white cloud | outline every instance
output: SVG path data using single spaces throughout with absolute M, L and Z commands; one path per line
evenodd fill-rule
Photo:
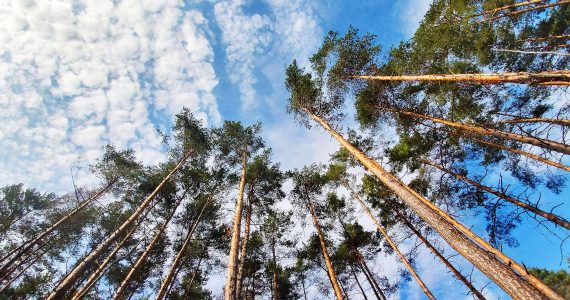
M 132 147 L 140 151 L 139 157 L 149 163 L 155 163 L 162 158 L 154 127 L 169 124 L 153 124 L 150 109 L 158 109 L 153 113 L 169 116 L 184 106 L 191 108 L 207 122 L 216 124 L 221 121 L 213 91 L 218 82 L 213 67 L 214 54 L 208 38 L 210 34 L 208 22 L 200 12 L 181 8 L 179 1 L 170 0 L 141 2 L 132 0 L 114 1 L 87 0 L 69 1 L 12 1 L 0 7 L 0 117 L 0 166 L 4 171 L 0 176 L 0 185 L 19 182 L 53 191 L 70 190 L 69 169 L 79 155 L 84 164 L 92 163 L 100 154 L 100 147 L 109 142 L 122 147 Z M 86 167 L 77 177 L 89 178 Z
M 425 14 L 428 10 L 433 0 L 406 0 L 398 3 L 399 9 L 395 10 L 400 12 L 399 17 L 402 24 L 401 32 L 405 34 L 407 38 L 410 37 L 414 34 Z

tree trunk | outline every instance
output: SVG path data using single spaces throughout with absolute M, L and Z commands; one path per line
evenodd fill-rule
M 370 218 L 375 224 L 377 228 L 382 234 L 391 247 L 414 278 L 418 283 L 428 298 L 435 300 L 435 298 L 422 280 L 405 257 L 400 251 L 395 243 L 388 234 L 385 228 L 380 223 L 372 213 L 361 198 L 359 194 L 346 182 L 343 182 L 343 185 L 351 192 L 353 196 L 359 203 L 363 209 Z
M 175 258 L 172 263 L 169 271 L 166 277 L 162 283 L 158 292 L 156 299 L 159 300 L 164 299 L 167 295 L 167 291 L 169 287 L 175 276 L 175 274 L 183 257 L 184 257 L 184 253 L 193 235 L 193 234 L 201 220 L 201 218 L 205 209 L 212 199 L 213 198 L 209 198 L 204 204 L 203 206 L 188 232 L 184 242 L 181 248 L 178 252 Z
M 520 14 L 531 11 L 557 6 L 570 3 L 570 0 L 561 0 L 563 1 L 559 1 L 552 3 L 534 6 L 529 8 L 522 9 L 511 12 L 498 15 L 490 17 L 480 20 L 477 21 L 477 23 L 481 23 L 501 18 Z
M 163 234 L 181 202 L 182 202 L 188 190 L 186 189 L 173 208 L 171 213 L 166 218 L 163 223 L 155 234 L 153 238 L 146 248 L 131 268 L 128 273 L 119 286 L 115 292 L 115 294 L 112 299 L 115 300 L 122 299 L 127 288 L 129 282 L 142 265 L 152 250 Z
M 548 37 L 530 38 L 517 40 L 517 41 L 522 42 L 535 42 L 548 41 L 558 39 L 565 39 L 570 38 L 570 34 L 563 34 L 561 35 L 552 36 Z
M 303 292 L 304 298 L 304 300 L 308 300 L 307 298 L 307 294 L 305 284 L 305 280 L 304 275 L 301 280 Z
M 132 215 L 116 230 L 103 242 L 98 246 L 71 271 L 54 289 L 46 299 L 47 300 L 63 299 L 67 292 L 77 280 L 95 261 L 105 251 L 110 247 L 112 243 L 125 233 L 135 220 L 139 217 L 170 178 L 181 168 L 192 152 L 188 151 L 178 163 L 147 198 L 146 198 Z
M 14 252 L 11 251 L 9 254 L 2 258 L 2 262 L 13 254 L 16 253 L 13 257 L 6 262 L 0 269 L 0 274 L 5 272 L 7 268 L 11 266 L 27 252 L 31 249 L 40 241 L 59 227 L 65 222 L 82 210 L 87 206 L 107 192 L 116 181 L 116 179 L 111 181 L 103 188 L 82 203 L 58 221 L 32 239 L 25 242 L 19 247 L 15 249 L 21 249 Z
M 515 119 L 500 121 L 495 122 L 495 124 L 514 123 L 547 123 L 559 125 L 564 126 L 570 126 L 570 120 L 564 119 L 542 118 L 517 118 Z
M 240 237 L 244 192 L 246 178 L 247 160 L 247 151 L 244 150 L 242 160 L 242 167 L 235 213 L 233 223 L 233 229 L 227 270 L 226 283 L 224 291 L 224 300 L 236 300 L 236 283 L 238 263 L 238 256 Z
M 272 242 L 271 247 L 272 251 L 273 271 L 273 280 L 272 284 L 273 296 L 273 300 L 279 300 L 278 288 L 277 281 L 277 275 L 276 270 L 277 272 L 276 252 L 275 248 L 276 244 L 275 237 L 273 234 L 272 238 Z
M 36 262 L 43 257 L 44 254 L 46 253 L 55 246 L 55 243 L 52 243 L 49 247 L 44 250 L 39 254 L 34 257 L 23 269 L 10 279 L 10 281 L 5 284 L 0 290 L 0 294 L 13 283 L 16 279 L 23 275 L 31 266 L 35 265 Z
M 364 274 L 372 288 L 375 295 L 378 300 L 383 299 L 381 300 L 385 300 L 387 299 L 385 295 L 380 287 L 377 282 L 369 268 L 363 256 L 358 250 L 359 249 L 354 249 L 354 254 Z
M 506 265 L 502 263 L 490 253 L 482 249 L 473 241 L 463 234 L 463 232 L 469 233 L 469 237 L 476 238 L 478 242 L 483 240 L 426 199 L 401 182 L 395 177 L 383 169 L 380 165 L 356 148 L 335 131 L 324 120 L 305 109 L 308 114 L 334 137 L 359 161 L 404 202 L 408 206 L 436 231 L 460 254 L 473 264 L 515 299 L 542 299 L 546 298 L 531 283 L 523 279 L 521 275 L 528 279 L 530 278 L 529 274 L 523 272 L 519 275 Z M 542 292 L 549 295 L 553 299 L 563 299 L 534 277 L 537 280 L 532 283 L 540 286 Z M 486 242 L 480 244 L 494 250 L 493 254 L 501 253 Z
M 305 204 L 311 215 L 313 223 L 318 235 L 321 248 L 327 270 L 327 273 L 335 294 L 337 300 L 343 300 L 342 292 L 335 272 L 327 249 L 326 242 L 325 238 L 315 213 L 314 208 L 310 200 L 311 199 L 306 199 Z
M 490 142 L 480 139 L 468 136 L 467 138 L 482 144 L 500 149 L 506 151 L 517 154 L 522 155 L 535 160 L 561 169 L 570 172 L 570 167 L 551 160 L 545 159 L 537 155 L 520 150 L 512 148 L 502 145 Z
M 349 76 L 349 78 L 370 80 L 391 81 L 433 81 L 456 82 L 472 82 L 482 84 L 497 84 L 510 83 L 527 84 L 550 85 L 555 82 L 558 85 L 570 85 L 570 71 L 566 70 L 556 70 L 554 71 L 548 71 L 537 73 L 529 73 L 525 72 L 513 73 L 487 74 L 439 74 L 417 75 L 406 75 L 386 76 L 372 75 L 374 76 L 362 75 Z
M 403 110 L 388 108 L 383 108 L 379 107 L 379 109 L 413 117 L 419 118 L 442 124 L 469 132 L 477 133 L 477 134 L 494 136 L 532 145 L 566 154 L 570 154 L 570 146 L 557 142 L 528 137 L 517 134 L 502 131 L 473 125 L 469 125 L 434 117 Z
M 475 17 L 485 15 L 493 15 L 498 12 L 504 10 L 511 8 L 533 4 L 534 4 L 546 1 L 544 0 L 528 0 L 530 1 L 525 1 L 512 4 L 485 11 L 481 13 L 472 16 L 470 17 Z
M 350 271 L 354 278 L 356 283 L 359 288 L 364 299 L 364 300 L 368 300 L 368 298 L 366 295 L 366 293 L 362 286 L 354 269 L 350 263 L 349 265 Z M 381 299 L 377 297 L 378 300 L 380 300 Z
M 185 287 L 185 292 L 184 299 L 187 300 L 189 299 L 189 294 L 193 286 L 193 283 L 197 275 L 197 274 L 200 270 L 201 263 L 203 259 L 207 252 L 209 242 L 206 242 L 206 244 L 200 256 L 196 267 L 189 282 L 188 283 L 186 289 Z
M 246 218 L 245 222 L 244 235 L 242 238 L 242 243 L 240 252 L 239 263 L 238 271 L 236 281 L 237 286 L 236 287 L 236 295 L 239 299 L 242 294 L 243 275 L 245 263 L 247 258 L 247 248 L 249 240 L 251 221 L 252 214 L 253 194 L 253 181 L 250 186 L 250 189 L 248 197 L 248 204 L 246 208 Z
M 492 189 L 468 178 L 459 174 L 453 172 L 447 169 L 428 160 L 420 159 L 420 162 L 429 165 L 438 169 L 443 172 L 448 174 L 460 180 L 468 183 L 480 189 L 497 197 L 507 201 L 517 206 L 529 211 L 546 219 L 560 226 L 570 230 L 570 222 L 569 222 L 558 216 L 556 214 L 548 213 L 536 207 L 500 192 Z
M 421 233 L 400 211 L 396 211 L 399 218 L 414 234 L 420 238 L 420 239 L 432 253 L 438 257 L 455 276 L 457 278 L 470 290 L 474 297 L 480 300 L 485 300 L 485 298 L 473 285 L 473 284 L 456 269 Z

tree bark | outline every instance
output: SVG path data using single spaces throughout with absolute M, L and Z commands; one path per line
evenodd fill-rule
M 362 286 L 355 271 L 354 272 L 354 268 L 349 264 L 350 271 L 354 278 L 356 283 L 359 288 L 364 299 L 364 300 L 368 300 L 368 298 L 365 291 Z M 381 299 L 377 297 L 378 300 L 380 300 Z
M 386 296 L 385 295 L 380 287 L 377 282 L 369 268 L 363 256 L 358 250 L 359 249 L 354 249 L 354 254 L 359 264 L 369 283 L 370 284 L 377 299 L 387 300 Z
M 7 268 L 11 266 L 27 252 L 31 249 L 40 241 L 48 235 L 58 228 L 65 222 L 82 210 L 87 206 L 107 192 L 112 186 L 116 181 L 116 179 L 111 181 L 103 188 L 82 203 L 58 221 L 32 239 L 23 243 L 19 248 L 22 249 L 15 252 L 10 252 L 9 254 L 2 258 L 2 261 L 6 259 L 11 255 L 15 253 L 15 255 L 4 264 L 0 269 L 0 274 L 5 272 Z
M 339 284 L 338 279 L 335 272 L 333 268 L 332 262 L 327 249 L 326 242 L 325 238 L 317 218 L 311 200 L 307 198 L 305 200 L 305 204 L 311 215 L 314 227 L 316 229 L 325 263 L 327 269 L 327 273 L 335 294 L 337 300 L 343 300 L 343 296 L 341 288 Z
M 103 242 L 98 246 L 71 271 L 52 291 L 46 300 L 52 300 L 64 298 L 67 292 L 77 280 L 95 261 L 105 251 L 110 247 L 112 243 L 125 233 L 135 220 L 139 217 L 170 178 L 181 168 L 192 152 L 188 151 L 178 163 L 147 198 L 146 198 L 132 215 L 116 230 Z
M 525 1 L 512 4 L 485 11 L 481 13 L 471 16 L 474 17 L 485 15 L 493 15 L 498 12 L 504 10 L 511 8 L 533 4 L 534 4 L 546 1 L 544 0 L 528 0 L 530 1 Z
M 242 213 L 243 211 L 243 202 L 246 177 L 247 161 L 247 151 L 244 149 L 242 160 L 242 167 L 235 213 L 233 223 L 233 229 L 227 270 L 226 283 L 224 291 L 224 300 L 236 300 L 236 283 L 238 263 L 238 256 L 240 237 Z
M 456 82 L 471 82 L 483 84 L 497 84 L 508 83 L 527 84 L 550 85 L 570 85 L 570 71 L 566 70 L 556 70 L 537 73 L 520 72 L 516 73 L 484 74 L 439 74 L 417 75 L 376 76 L 360 75 L 351 76 L 348 78 L 385 81 L 433 81 Z
M 186 289 L 185 287 L 185 292 L 184 299 L 187 300 L 189 299 L 189 294 L 192 288 L 193 284 L 194 281 L 197 275 L 197 274 L 200 270 L 201 263 L 203 259 L 207 252 L 209 242 L 206 242 L 206 244 L 200 256 L 196 267 L 189 282 L 188 283 Z
M 18 278 L 22 275 L 32 266 L 40 259 L 42 258 L 45 253 L 46 253 L 55 246 L 55 243 L 52 243 L 49 247 L 44 250 L 39 254 L 34 257 L 23 269 L 10 279 L 10 281 L 5 284 L 0 290 L 0 294 L 1 293 L 7 288 Z
M 276 244 L 275 237 L 273 234 L 272 238 L 272 242 L 271 247 L 272 251 L 273 271 L 273 281 L 272 285 L 273 295 L 273 300 L 279 300 L 278 288 L 277 281 L 277 272 L 276 274 L 277 267 L 276 250 L 275 248 Z
M 454 275 L 457 278 L 470 290 L 474 297 L 480 300 L 485 300 L 485 298 L 480 291 L 475 288 L 472 283 L 455 268 L 421 233 L 400 211 L 396 211 L 399 218 L 414 234 L 420 238 L 420 239 L 432 253 L 438 257 Z
M 378 107 L 378 109 L 397 113 L 409 116 L 423 119 L 442 124 L 469 132 L 472 132 L 477 134 L 495 136 L 500 138 L 507 139 L 536 146 L 547 149 L 566 154 L 570 154 L 570 146 L 560 143 L 548 140 L 539 139 L 493 129 L 473 125 L 469 125 L 421 114 L 413 112 L 396 109 Z
M 246 208 L 246 218 L 245 222 L 244 235 L 242 238 L 242 243 L 240 252 L 239 263 L 238 271 L 236 281 L 237 286 L 236 287 L 236 295 L 239 299 L 241 296 L 243 281 L 243 276 L 244 268 L 247 257 L 247 249 L 249 240 L 251 221 L 252 214 L 253 194 L 253 181 L 250 186 L 250 190 L 248 196 L 248 204 Z
M 501 18 L 520 14 L 531 11 L 548 8 L 551 7 L 558 6 L 570 3 L 570 0 L 561 0 L 563 1 L 559 1 L 552 3 L 534 6 L 529 8 L 522 9 L 507 13 L 502 14 L 495 16 L 490 17 L 480 20 L 477 21 L 477 23 L 481 23 Z
M 423 197 L 401 182 L 395 177 L 383 169 L 380 165 L 360 151 L 346 140 L 327 123 L 321 118 L 313 114 L 309 110 L 305 109 L 308 114 L 334 137 L 359 161 L 404 202 L 408 206 L 436 231 L 460 254 L 473 264 L 515 299 L 544 299 L 547 292 L 554 299 L 563 299 L 537 279 L 533 283 L 540 286 L 542 294 L 528 280 L 530 276 L 526 273 L 518 274 L 506 265 L 502 263 L 490 253 L 482 249 L 468 237 L 477 238 L 477 242 L 482 241 L 482 239 Z M 493 254 L 501 253 L 486 242 L 480 244 L 494 250 Z M 463 231 L 470 233 L 469 237 L 463 234 Z M 526 279 L 521 278 L 522 274 Z
M 188 190 L 186 189 L 173 208 L 171 213 L 168 216 L 155 234 L 153 238 L 146 248 L 131 268 L 128 273 L 119 286 L 115 292 L 115 294 L 112 299 L 115 300 L 122 299 L 127 288 L 127 285 L 131 279 L 139 269 L 150 254 L 150 253 L 163 234 L 181 202 L 182 202 Z
M 561 34 L 563 35 L 559 35 L 547 37 L 531 38 L 517 40 L 520 42 L 535 42 L 548 41 L 558 39 L 565 39 L 570 38 L 570 34 Z
M 175 274 L 183 257 L 184 257 L 184 253 L 188 245 L 192 238 L 193 234 L 198 226 L 201 220 L 201 218 L 205 209 L 212 199 L 213 198 L 209 198 L 204 204 L 198 215 L 192 225 L 189 231 L 181 248 L 178 252 L 175 258 L 172 263 L 169 271 L 165 279 L 162 283 L 159 289 L 158 294 L 156 298 L 158 300 L 164 299 L 167 295 L 167 291 L 169 287 L 175 276 Z
M 495 124 L 514 123 L 547 123 L 559 125 L 564 126 L 570 126 L 570 120 L 564 119 L 541 118 L 540 118 L 517 118 L 515 119 L 499 121 L 495 122 Z
M 529 211 L 546 219 L 560 226 L 570 230 L 570 223 L 564 219 L 554 214 L 543 211 L 536 207 L 500 192 L 492 189 L 468 178 L 459 174 L 453 172 L 445 168 L 430 161 L 424 159 L 420 159 L 420 162 L 431 166 L 460 180 L 468 183 L 484 191 L 509 202 L 517 206 Z
M 343 181 L 343 184 L 351 193 L 366 213 L 375 224 L 377 228 L 382 234 L 391 247 L 414 278 L 418 283 L 428 298 L 435 300 L 435 298 L 433 295 L 405 257 L 400 251 L 395 243 L 388 234 L 385 228 L 380 223 L 363 201 L 358 193 L 347 183 Z

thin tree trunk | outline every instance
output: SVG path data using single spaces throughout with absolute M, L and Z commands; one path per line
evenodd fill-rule
M 42 252 L 34 257 L 23 269 L 10 279 L 10 281 L 5 284 L 0 290 L 0 294 L 1 293 L 7 288 L 18 278 L 26 272 L 31 266 L 35 265 L 36 262 L 43 257 L 44 254 L 46 253 L 55 246 L 55 243 L 52 243 L 51 245 Z
M 397 113 L 409 116 L 423 119 L 442 124 L 458 129 L 483 135 L 488 135 L 511 140 L 532 145 L 566 154 L 570 154 L 570 146 L 560 143 L 548 140 L 539 139 L 493 129 L 473 125 L 469 125 L 421 114 L 409 111 L 387 108 L 383 108 L 379 107 L 379 109 Z
M 69 273 L 52 291 L 46 300 L 52 300 L 64 298 L 67 292 L 77 280 L 88 268 L 92 266 L 96 259 L 101 256 L 103 252 L 107 250 L 120 236 L 124 234 L 137 218 L 142 214 L 145 209 L 152 201 L 166 183 L 184 164 L 191 154 L 191 150 L 182 157 L 182 158 L 178 163 L 147 198 L 143 201 L 134 213 L 116 230 L 104 241 L 100 244 Z
M 10 275 L 23 265 L 27 263 L 25 262 L 28 260 L 36 254 L 36 252 L 41 253 L 42 253 L 44 246 L 45 248 L 48 244 L 47 243 L 43 243 L 31 253 L 25 257 L 24 257 L 13 265 L 10 268 L 6 269 L 4 273 L 0 273 L 0 283 L 9 278 Z
M 454 275 L 457 278 L 470 290 L 474 297 L 480 300 L 485 300 L 485 297 L 474 287 L 472 283 L 455 268 L 421 233 L 401 212 L 397 210 L 396 212 L 399 218 L 414 234 L 420 238 L 420 239 L 432 253 L 438 257 Z
M 349 300 L 348 294 L 345 287 L 344 286 L 340 280 L 339 278 L 339 285 L 341 288 L 342 294 L 343 292 L 344 297 L 343 299 Z
M 359 288 L 364 299 L 364 300 L 368 300 L 368 298 L 365 291 L 362 286 L 355 271 L 354 270 L 353 266 L 350 263 L 349 265 L 350 271 L 354 278 L 356 283 Z M 381 299 L 377 297 L 378 300 L 380 300 Z
M 512 16 L 524 13 L 531 11 L 548 8 L 551 7 L 558 6 L 570 3 L 570 0 L 561 0 L 563 1 L 559 1 L 552 3 L 541 5 L 534 6 L 529 8 L 522 9 L 507 13 L 502 14 L 495 16 L 490 17 L 480 20 L 477 21 L 477 23 L 481 23 L 501 18 L 505 17 Z
M 495 122 L 495 124 L 514 123 L 547 123 L 559 125 L 564 126 L 570 126 L 570 120 L 564 119 L 541 118 L 540 118 L 517 118 L 515 119 L 500 121 Z
M 496 84 L 509 83 L 528 84 L 551 85 L 555 83 L 559 85 L 570 85 L 570 71 L 564 70 L 557 70 L 555 71 L 548 71 L 537 73 L 520 72 L 516 73 L 484 74 L 439 74 L 417 75 L 376 76 L 360 75 L 351 76 L 348 78 L 369 80 L 392 81 L 433 81 L 456 82 L 471 82 L 483 84 Z
M 192 274 L 192 276 L 185 289 L 185 293 L 184 298 L 185 300 L 189 299 L 189 294 L 192 288 L 193 284 L 194 281 L 197 275 L 197 274 L 200 270 L 201 263 L 203 259 L 207 252 L 209 242 L 206 242 L 206 244 L 200 256 L 196 267 Z
M 387 299 L 385 295 L 380 287 L 377 282 L 369 268 L 364 258 L 360 252 L 356 248 L 355 250 L 355 255 L 358 262 L 369 283 L 370 284 L 377 299 L 387 300 L 385 299 Z
M 528 0 L 530 1 L 525 1 L 512 4 L 485 11 L 481 13 L 474 15 L 470 17 L 475 17 L 485 15 L 493 15 L 498 12 L 504 10 L 517 7 L 543 2 L 546 0 Z
M 337 300 L 343 300 L 343 297 L 341 289 L 328 252 L 325 238 L 315 213 L 314 208 L 312 204 L 308 198 L 307 198 L 305 203 L 311 215 L 313 223 L 318 235 L 321 248 L 327 270 L 327 273 L 335 294 Z
M 275 244 L 276 245 L 275 237 L 273 234 L 272 239 L 272 243 L 271 247 L 272 251 L 273 271 L 273 281 L 272 285 L 273 295 L 273 300 L 279 300 L 278 288 L 277 283 L 277 272 L 276 274 L 277 267 Z
M 305 278 L 303 275 L 301 282 L 302 280 L 302 286 L 304 298 L 304 300 L 307 300 L 307 294 L 305 284 Z
M 563 299 L 535 277 L 528 274 L 523 268 L 520 275 L 492 255 L 500 252 L 440 209 L 387 172 L 377 163 L 352 145 L 333 129 L 324 120 L 305 109 L 308 114 L 334 137 L 358 160 L 389 188 L 401 198 L 403 202 L 413 210 L 434 229 L 460 254 L 473 264 L 515 299 L 544 299 L 546 294 L 553 299 Z M 491 253 L 482 249 L 468 237 L 475 238 L 482 245 L 495 251 Z M 505 262 L 512 266 L 512 259 Z M 544 295 L 535 288 L 539 287 Z M 502 253 L 502 257 L 507 258 Z
M 570 56 L 570 54 L 568 53 L 552 51 L 540 51 L 524 49 L 518 49 L 520 50 L 512 49 L 492 48 L 491 50 L 498 52 L 518 53 L 523 54 L 547 54 L 563 56 Z M 570 82 L 563 80 L 555 80 L 551 81 L 538 83 L 541 85 L 570 85 Z M 559 45 L 563 47 L 567 45 Z
M 417 281 L 421 288 L 429 299 L 436 299 L 433 295 L 405 257 L 400 251 L 395 243 L 388 234 L 385 228 L 380 223 L 372 213 L 361 198 L 359 194 L 347 183 L 343 181 L 343 185 L 351 192 L 353 196 L 359 203 L 363 209 L 370 218 L 375 224 L 377 228 L 382 234 L 391 247 L 414 278 Z
M 236 203 L 236 208 L 233 223 L 233 229 L 227 270 L 226 283 L 224 291 L 224 300 L 236 300 L 236 281 L 237 275 L 239 247 L 242 215 L 243 209 L 243 202 L 246 177 L 247 162 L 248 160 L 246 148 L 243 150 L 241 177 L 239 185 L 238 197 Z
M 155 234 L 153 238 L 144 251 L 139 257 L 132 267 L 115 292 L 115 294 L 112 299 L 114 300 L 121 299 L 126 291 L 129 282 L 142 265 L 154 247 L 162 236 L 168 225 L 170 221 L 174 215 L 178 207 L 183 200 L 188 190 L 186 189 L 173 208 L 171 213 L 168 216 Z
M 536 207 L 500 192 L 492 189 L 468 178 L 459 174 L 453 172 L 439 165 L 425 159 L 421 159 L 420 162 L 429 165 L 438 169 L 443 172 L 448 174 L 460 180 L 468 183 L 482 190 L 509 202 L 517 206 L 529 211 L 546 219 L 560 226 L 570 230 L 570 223 L 564 219 L 554 214 L 543 211 Z
M 236 281 L 237 286 L 236 287 L 236 296 L 239 298 L 242 294 L 243 276 L 244 268 L 247 257 L 247 253 L 250 231 L 252 212 L 253 198 L 253 181 L 250 185 L 250 189 L 248 195 L 248 204 L 246 208 L 246 216 L 244 232 L 244 236 L 242 237 L 238 271 Z
M 65 222 L 82 210 L 87 206 L 107 192 L 112 186 L 116 181 L 116 179 L 114 179 L 92 196 L 86 200 L 58 221 L 32 239 L 27 241 L 20 245 L 21 246 L 15 249 L 20 249 L 22 250 L 11 251 L 9 254 L 2 258 L 2 262 L 3 261 L 15 253 L 15 255 L 4 264 L 0 269 L 0 273 L 5 272 L 7 268 L 15 263 L 24 254 L 34 247 L 41 240 L 58 228 Z
M 560 35 L 552 36 L 548 37 L 532 38 L 517 40 L 520 42 L 535 42 L 548 41 L 558 39 L 565 39 L 570 38 L 570 34 L 564 34 Z
M 191 227 L 180 250 L 178 252 L 175 258 L 172 263 L 169 271 L 166 277 L 162 283 L 158 292 L 156 299 L 159 300 L 164 299 L 167 295 L 167 291 L 172 281 L 174 280 L 175 274 L 183 257 L 184 257 L 184 253 L 188 245 L 192 238 L 193 234 L 201 220 L 201 218 L 205 209 L 212 199 L 213 198 L 209 198 L 204 204 L 199 214 L 196 218 Z

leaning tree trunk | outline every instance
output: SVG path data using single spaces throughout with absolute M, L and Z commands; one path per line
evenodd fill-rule
M 212 199 L 213 198 L 209 198 L 204 204 L 198 215 L 192 225 L 188 233 L 182 246 L 178 252 L 172 263 L 169 271 L 166 277 L 162 283 L 159 289 L 156 299 L 159 300 L 163 299 L 167 296 L 167 292 L 169 287 L 173 280 L 183 257 L 187 247 L 191 240 L 194 233 L 200 222 L 205 209 Z
M 378 299 L 386 300 L 387 299 L 385 295 L 380 287 L 377 282 L 369 268 L 364 257 L 358 250 L 359 249 L 354 249 L 354 254 L 360 266 L 368 281 L 371 286 L 376 297 Z
M 359 203 L 363 209 L 370 218 L 375 224 L 377 228 L 381 233 L 394 251 L 411 274 L 417 282 L 428 298 L 435 300 L 435 298 L 409 262 L 401 252 L 395 243 L 388 234 L 387 230 L 380 223 L 363 201 L 360 196 L 347 182 L 343 182 L 343 185 L 350 191 L 353 196 Z
M 186 189 L 173 208 L 171 213 L 168 216 L 155 234 L 153 238 L 144 251 L 139 257 L 132 267 L 115 292 L 115 294 L 112 299 L 115 300 L 122 299 L 127 288 L 127 286 L 131 279 L 139 269 L 147 258 L 154 247 L 158 242 L 162 236 L 166 229 L 170 221 L 174 215 L 178 207 L 183 200 L 188 190 Z
M 111 245 L 114 242 L 128 230 L 128 229 L 143 212 L 145 209 L 152 201 L 169 179 L 181 168 L 192 152 L 188 151 L 182 158 L 175 167 L 171 170 L 169 174 L 165 176 L 161 182 L 149 196 L 144 200 L 133 214 L 116 230 L 104 241 L 100 244 L 71 271 L 52 291 L 46 300 L 52 300 L 64 298 L 67 292 L 76 282 L 80 276 L 82 276 L 85 271 L 92 266 L 96 259 L 102 255 Z
M 570 146 L 553 141 L 534 138 L 512 133 L 484 127 L 465 124 L 448 120 L 403 110 L 378 107 L 379 109 L 397 113 L 409 116 L 423 119 L 442 124 L 462 130 L 482 135 L 488 135 L 511 140 L 536 146 L 565 154 L 570 154 Z
M 536 10 L 543 9 L 551 7 L 558 6 L 570 3 L 570 0 L 561 0 L 563 1 L 559 1 L 552 3 L 534 6 L 529 8 L 522 9 L 511 12 L 498 15 L 490 17 L 480 20 L 477 21 L 477 23 L 481 23 L 501 18 L 508 17 Z
M 196 267 L 192 273 L 192 276 L 190 280 L 189 280 L 185 289 L 184 300 L 188 300 L 190 291 L 192 290 L 193 284 L 197 276 L 198 272 L 200 272 L 200 269 L 201 263 L 204 257 L 207 253 L 208 248 L 209 244 L 209 241 L 207 241 L 201 253 L 197 264 Z
M 517 7 L 522 6 L 543 2 L 546 0 L 531 0 L 527 1 L 519 2 L 513 4 L 500 7 L 482 12 L 478 14 L 474 15 L 470 17 L 475 17 L 485 15 L 493 15 L 498 12 L 504 10 Z
M 458 179 L 476 187 L 501 199 L 505 200 L 519 207 L 529 211 L 546 219 L 560 226 L 570 230 L 570 223 L 556 214 L 546 212 L 532 205 L 526 203 L 520 200 L 500 192 L 492 189 L 466 177 L 456 173 L 430 161 L 421 158 L 420 162 L 433 167 Z
M 364 300 L 368 300 L 368 298 L 366 295 L 366 293 L 361 284 L 358 278 L 358 276 L 353 267 L 350 263 L 349 265 L 350 271 L 354 278 L 356 283 L 359 288 L 364 299 Z M 377 295 L 377 299 L 380 300 L 382 300 L 378 297 Z
M 320 245 L 325 262 L 326 267 L 328 276 L 332 286 L 337 300 L 343 300 L 344 297 L 335 272 L 333 268 L 332 262 L 327 249 L 326 242 L 325 238 L 317 218 L 312 204 L 309 199 L 305 199 L 306 201 L 306 206 L 310 213 L 312 218 L 313 224 L 317 232 L 319 239 Z
M 349 76 L 353 79 L 359 79 L 385 81 L 432 81 L 455 82 L 471 82 L 481 84 L 501 84 L 508 83 L 527 84 L 550 85 L 570 85 L 570 71 L 566 70 L 556 70 L 554 71 L 548 71 L 537 73 L 520 72 L 516 73 L 482 74 L 439 74 L 417 75 L 396 75 L 392 76 L 370 75 L 361 75 Z
M 570 126 L 570 120 L 564 119 L 542 118 L 517 118 L 515 119 L 505 120 L 494 122 L 494 124 L 503 124 L 524 123 L 546 123 L 558 125 L 563 126 Z
M 470 281 L 464 276 L 433 246 L 427 239 L 400 211 L 396 211 L 399 218 L 426 246 L 431 252 L 439 258 L 454 275 L 458 279 L 470 290 L 474 297 L 480 300 L 485 300 L 485 298 L 480 291 L 476 289 Z
M 246 208 L 246 218 L 245 222 L 244 235 L 242 238 L 242 243 L 240 251 L 239 264 L 237 276 L 236 281 L 237 286 L 236 287 L 236 295 L 238 298 L 241 297 L 241 294 L 243 282 L 243 276 L 244 268 L 247 257 L 247 253 L 250 231 L 252 213 L 253 197 L 253 181 L 250 185 L 250 189 L 248 197 L 248 204 Z
M 15 255 L 5 263 L 0 269 L 0 274 L 4 272 L 27 252 L 31 249 L 40 241 L 51 233 L 72 217 L 81 211 L 90 204 L 97 199 L 107 192 L 115 182 L 117 180 L 115 179 L 110 181 L 107 185 L 82 203 L 55 223 L 34 238 L 30 240 L 25 242 L 17 248 L 10 252 L 9 254 L 2 258 L 2 262 L 13 254 Z
M 387 172 L 377 163 L 368 157 L 342 137 L 339 133 L 334 130 L 324 120 L 305 109 L 308 114 L 334 137 L 359 161 L 368 169 L 385 185 L 397 195 L 402 201 L 435 230 L 460 254 L 473 264 L 511 296 L 516 299 L 544 299 L 546 294 L 553 299 L 563 299 L 537 279 L 532 283 L 528 281 L 530 277 L 528 273 L 518 274 L 512 269 L 492 255 L 500 252 L 487 243 L 479 243 L 495 251 L 492 253 L 488 252 L 480 248 L 471 238 L 478 237 L 477 242 L 483 240 L 425 198 L 414 191 L 391 174 Z M 469 233 L 469 237 L 463 233 Z
M 240 237 L 242 213 L 243 211 L 243 203 L 247 164 L 247 151 L 244 150 L 242 160 L 242 167 L 235 213 L 233 223 L 232 234 L 226 280 L 226 283 L 224 291 L 224 300 L 236 300 L 236 283 L 238 263 L 238 256 Z

